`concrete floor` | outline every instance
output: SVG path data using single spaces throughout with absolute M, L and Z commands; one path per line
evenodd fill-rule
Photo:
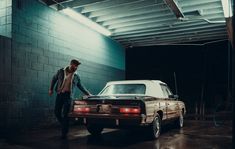
M 157 140 L 152 140 L 142 131 L 131 132 L 124 130 L 106 129 L 101 136 L 95 138 L 89 135 L 89 134 L 85 128 L 80 126 L 72 126 L 70 130 L 69 136 L 67 140 L 61 140 L 59 135 L 60 133 L 58 129 L 52 128 L 53 129 L 34 130 L 20 135 L 12 136 L 7 139 L 0 139 L 0 149 L 80 149 L 96 149 L 105 148 L 109 149 L 114 148 L 123 148 L 134 149 L 138 148 L 153 149 L 232 149 L 232 128 L 228 126 L 223 126 L 215 127 L 213 122 L 185 121 L 185 127 L 179 130 L 169 125 L 165 126 L 159 139 Z

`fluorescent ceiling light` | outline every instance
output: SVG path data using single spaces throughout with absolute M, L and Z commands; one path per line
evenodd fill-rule
M 67 9 L 63 9 L 62 12 L 74 19 L 87 26 L 94 30 L 95 30 L 100 33 L 105 34 L 103 35 L 110 36 L 111 34 L 111 32 L 98 24 L 92 21 L 86 17 L 79 13 L 75 11 L 70 8 L 65 8 Z
M 232 7 L 231 0 L 221 0 L 223 8 L 224 13 L 224 17 L 227 18 L 232 17 Z

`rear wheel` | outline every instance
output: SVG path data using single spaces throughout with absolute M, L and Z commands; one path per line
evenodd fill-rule
M 154 140 L 155 139 L 159 138 L 161 130 L 161 119 L 159 115 L 157 114 L 154 119 L 151 126 L 150 125 L 150 130 L 151 136 Z
M 87 128 L 88 132 L 92 135 L 96 135 L 94 136 L 100 135 L 103 130 L 103 127 L 94 125 L 88 125 Z

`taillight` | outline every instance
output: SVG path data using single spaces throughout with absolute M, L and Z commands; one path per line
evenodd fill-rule
M 74 103 L 76 105 L 87 105 L 87 103 L 88 102 L 84 101 L 75 100 Z
M 139 114 L 140 112 L 140 108 L 120 108 L 120 113 L 127 114 Z
M 76 107 L 76 105 L 74 108 L 74 112 L 82 112 L 83 113 L 90 112 L 90 108 L 86 107 Z

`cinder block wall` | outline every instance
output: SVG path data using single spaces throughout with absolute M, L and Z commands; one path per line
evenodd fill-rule
M 102 35 L 84 26 L 64 15 L 54 10 L 49 8 L 36 0 L 21 0 L 17 3 L 13 0 L 12 9 L 12 54 L 11 59 L 12 63 L 11 67 L 12 73 L 11 72 L 12 84 L 11 93 L 9 101 L 7 105 L 9 106 L 7 120 L 7 126 L 13 128 L 24 128 L 45 125 L 49 125 L 55 122 L 55 119 L 53 113 L 55 97 L 49 97 L 48 94 L 49 82 L 58 69 L 67 66 L 72 58 L 78 58 L 82 63 L 78 72 L 79 72 L 82 82 L 93 94 L 97 94 L 103 87 L 107 81 L 114 80 L 121 80 L 125 78 L 125 50 L 117 43 L 109 38 Z M 76 92 L 77 97 L 83 95 Z
M 0 0 L 0 35 L 8 37 L 11 37 L 11 31 L 12 15 L 12 0 Z

